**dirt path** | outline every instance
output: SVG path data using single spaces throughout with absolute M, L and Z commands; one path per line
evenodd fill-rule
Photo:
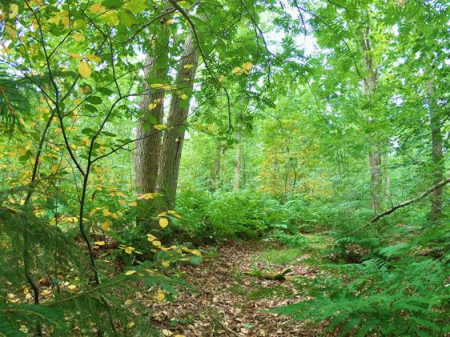
M 218 249 L 217 255 L 206 259 L 199 265 L 181 266 L 179 270 L 182 275 L 197 291 L 182 290 L 173 303 L 153 305 L 155 323 L 160 330 L 166 329 L 165 334 L 182 334 L 187 337 L 202 336 L 314 336 L 318 334 L 318 329 L 306 328 L 301 322 L 294 322 L 287 317 L 269 313 L 268 309 L 305 300 L 298 292 L 294 286 L 293 281 L 295 277 L 305 277 L 312 278 L 316 276 L 318 272 L 301 263 L 305 256 L 300 256 L 293 261 L 291 265 L 278 265 L 261 258 L 259 254 L 269 249 L 268 244 L 260 243 L 232 243 Z M 268 280 L 244 274 L 252 270 L 279 272 L 287 268 L 291 269 L 286 281 L 280 281 Z M 280 248 L 272 245 L 272 249 Z

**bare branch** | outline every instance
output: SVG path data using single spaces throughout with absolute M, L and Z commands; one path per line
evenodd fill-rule
M 371 220 L 372 223 L 377 221 L 381 218 L 385 216 L 389 215 L 399 209 L 407 206 L 411 204 L 419 201 L 426 197 L 428 195 L 432 193 L 437 189 L 438 189 L 444 186 L 449 183 L 450 183 L 450 178 L 448 178 L 431 187 L 417 197 L 406 201 L 395 206 L 379 214 L 373 218 Z

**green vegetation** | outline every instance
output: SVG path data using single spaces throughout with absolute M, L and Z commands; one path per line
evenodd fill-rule
M 447 1 L 373 0 L 199 0 L 88 0 L 72 1 L 42 0 L 3 0 L 0 9 L 0 336 L 218 336 L 222 335 L 289 336 L 327 334 L 339 336 L 445 336 L 450 334 L 450 127 L 449 98 L 450 5 Z

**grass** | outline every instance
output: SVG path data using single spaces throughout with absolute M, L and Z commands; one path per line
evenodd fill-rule
M 297 248 L 285 248 L 279 249 L 271 249 L 257 253 L 256 260 L 264 260 L 271 263 L 285 266 L 295 264 L 296 260 L 303 254 L 303 249 Z
M 248 294 L 248 298 L 250 299 L 254 299 L 275 298 L 285 298 L 293 296 L 294 294 L 291 290 L 279 285 L 280 286 L 276 286 L 267 288 L 262 287 L 253 291 Z

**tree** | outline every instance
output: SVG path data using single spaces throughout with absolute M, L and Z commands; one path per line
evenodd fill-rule
M 163 143 L 159 160 L 160 166 L 158 176 L 158 190 L 162 195 L 165 209 L 172 209 L 175 204 L 176 194 L 179 172 L 180 163 L 185 133 L 187 119 L 189 111 L 190 101 L 193 89 L 199 56 L 198 47 L 194 37 L 191 33 L 186 39 L 184 46 L 184 51 L 181 60 L 179 64 L 177 76 L 175 81 L 176 91 L 172 95 L 167 121 L 167 127 L 163 137 Z
M 373 118 L 372 114 L 369 112 L 374 103 L 375 93 L 377 89 L 377 67 L 374 63 L 373 57 L 372 44 L 370 38 L 370 20 L 368 19 L 362 29 L 361 45 L 362 51 L 363 63 L 368 76 L 363 79 L 363 93 L 368 99 L 368 118 L 370 123 Z M 382 194 L 383 190 L 382 183 L 382 167 L 381 165 L 382 155 L 380 151 L 380 146 L 375 139 L 375 144 L 371 144 L 368 159 L 372 188 L 372 208 L 374 213 L 378 213 L 382 205 Z
M 144 90 L 139 107 L 143 112 L 142 117 L 139 119 L 136 134 L 136 139 L 135 168 L 136 189 L 138 196 L 156 192 L 156 188 L 161 148 L 161 133 L 154 129 L 153 125 L 161 125 L 163 121 L 165 90 L 160 88 L 161 84 L 166 83 L 168 74 L 169 34 L 168 25 L 166 24 L 167 18 L 163 17 L 159 25 L 150 40 L 150 46 L 144 64 Z M 154 216 L 151 205 L 151 200 L 142 199 L 139 204 L 138 209 L 137 221 L 145 223 L 145 219 Z M 155 92 L 151 92 L 156 86 L 158 90 Z

